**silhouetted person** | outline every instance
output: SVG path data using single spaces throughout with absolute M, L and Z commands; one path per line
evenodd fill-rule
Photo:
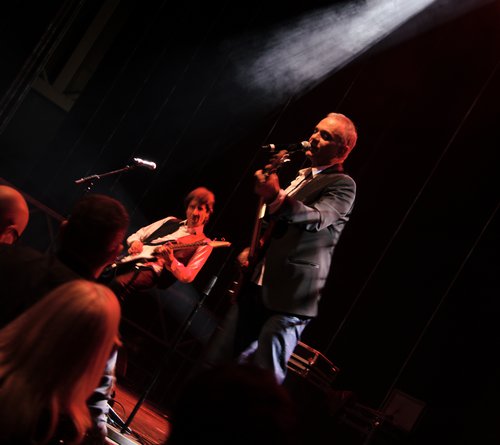
M 118 344 L 118 330 L 120 319 L 120 307 L 117 298 L 108 287 L 87 280 L 74 280 L 59 286 L 0 330 L 0 444 L 32 445 L 50 443 L 80 443 L 86 433 L 93 428 L 87 400 L 98 385 L 104 368 L 113 348 Z
M 29 217 L 29 208 L 22 194 L 10 186 L 0 185 L 0 243 L 11 245 L 15 243 L 23 233 L 28 223 Z
M 75 204 L 69 216 L 62 224 L 59 231 L 56 250 L 48 254 L 43 254 L 29 247 L 10 243 L 0 242 L 0 329 L 29 308 L 54 288 L 68 281 L 80 278 L 95 280 L 102 272 L 104 268 L 114 260 L 123 247 L 122 243 L 129 223 L 128 213 L 123 205 L 115 199 L 102 194 L 87 194 Z M 109 410 L 108 402 L 115 379 L 114 372 L 116 361 L 116 351 L 114 351 L 106 366 L 101 384 L 89 400 L 89 405 L 96 423 L 101 427 L 104 436 L 106 433 L 107 414 Z

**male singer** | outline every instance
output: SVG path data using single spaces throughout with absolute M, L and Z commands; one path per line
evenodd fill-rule
M 282 383 L 286 377 L 287 363 L 299 340 L 305 327 L 318 313 L 318 305 L 324 285 L 329 274 L 334 249 L 352 211 L 356 190 L 355 181 L 343 171 L 343 163 L 356 144 L 357 132 L 353 122 L 343 114 L 330 113 L 317 124 L 308 140 L 310 146 L 305 153 L 311 162 L 311 167 L 301 170 L 298 176 L 284 191 L 281 187 L 277 175 L 260 170 L 255 173 L 255 191 L 267 204 L 266 217 L 273 226 L 273 231 L 262 261 L 254 269 L 253 280 L 243 285 L 236 304 L 229 310 L 221 331 L 215 337 L 207 352 L 207 364 L 213 364 L 232 359 L 241 362 L 249 362 L 273 371 L 278 382 Z M 239 262 L 244 267 L 248 265 L 248 248 L 239 255 Z

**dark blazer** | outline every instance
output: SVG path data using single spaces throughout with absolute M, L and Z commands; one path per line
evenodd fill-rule
M 292 197 L 287 196 L 282 206 L 271 218 L 275 225 L 265 256 L 265 270 L 263 278 L 263 303 L 271 310 L 303 316 L 314 317 L 318 312 L 318 303 L 329 272 L 335 246 L 353 208 L 356 190 L 356 185 L 353 179 L 344 173 L 341 165 L 335 165 L 320 172 L 316 177 L 306 184 Z

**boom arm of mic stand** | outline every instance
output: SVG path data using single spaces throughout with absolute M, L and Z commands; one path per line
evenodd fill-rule
M 137 168 L 137 166 L 135 165 L 128 165 L 124 167 L 123 168 L 107 172 L 100 174 L 96 174 L 81 178 L 74 181 L 77 185 L 95 181 L 107 176 L 113 175 L 133 169 Z

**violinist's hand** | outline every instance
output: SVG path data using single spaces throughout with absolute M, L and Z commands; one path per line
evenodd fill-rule
M 254 189 L 255 193 L 262 197 L 265 203 L 270 203 L 274 201 L 277 197 L 280 190 L 280 186 L 278 177 L 276 173 L 265 174 L 263 170 L 259 170 L 254 173 L 255 178 L 255 182 Z
M 135 241 L 133 241 L 130 245 L 128 251 L 129 254 L 134 254 L 141 253 L 143 250 L 143 244 L 141 241 L 137 240 Z
M 247 268 L 249 265 L 249 260 L 248 260 L 250 248 L 248 247 L 241 251 L 237 258 L 238 264 L 243 268 Z
M 175 259 L 175 258 L 172 247 L 168 244 L 164 244 L 155 249 L 155 253 L 158 259 L 158 262 L 162 264 L 167 267 L 169 267 Z

